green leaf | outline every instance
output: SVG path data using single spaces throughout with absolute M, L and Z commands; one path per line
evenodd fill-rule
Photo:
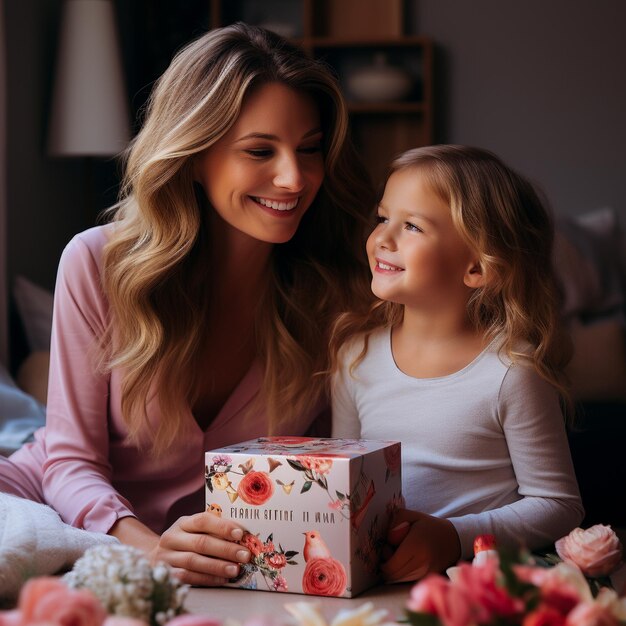
M 272 533 L 267 537 L 266 542 L 266 543 L 272 541 L 273 541 L 273 533 Z
M 286 551 L 288 552 L 284 552 L 284 556 L 288 559 L 293 557 L 300 553 L 296 551 Z
M 303 465 L 299 462 L 288 458 L 287 461 L 290 466 L 294 469 L 298 471 L 305 471 L 305 469 Z
M 299 564 L 297 562 L 292 560 L 288 560 L 287 563 L 287 564 L 291 565 L 295 565 Z
M 427 613 L 418 613 L 410 611 L 407 611 L 408 622 L 414 626 L 443 626 L 437 616 Z
M 210 477 L 209 476 L 206 480 L 206 485 L 210 492 L 213 493 L 213 489 L 212 482 Z
M 342 501 L 345 500 L 345 495 L 342 493 L 338 491 L 336 491 L 336 496 L 337 494 L 338 499 Z
M 303 486 L 300 492 L 300 493 L 304 493 L 310 490 L 310 489 L 312 485 L 312 481 L 306 481 Z

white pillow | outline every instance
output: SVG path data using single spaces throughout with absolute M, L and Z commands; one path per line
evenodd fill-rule
M 33 283 L 23 276 L 16 276 L 13 293 L 19 315 L 23 325 L 30 351 L 49 351 L 52 323 L 53 301 L 53 294 L 47 290 Z

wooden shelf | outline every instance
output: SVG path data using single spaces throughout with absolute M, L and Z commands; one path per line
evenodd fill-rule
M 258 5 L 250 0 L 210 0 L 211 25 L 216 27 L 237 19 L 256 23 L 253 18 L 256 14 L 259 22 L 285 23 L 297 35 L 291 39 L 314 57 L 322 59 L 333 68 L 346 95 L 351 121 L 353 139 L 376 184 L 380 183 L 390 160 L 403 150 L 433 143 L 433 41 L 426 36 L 406 34 L 404 0 L 366 0 L 366 5 L 360 0 L 289 0 L 266 0 Z M 403 101 L 377 102 L 354 101 L 347 87 L 349 73 L 372 64 L 376 53 L 384 53 L 390 64 L 401 67 L 414 78 L 415 86 Z M 354 14 L 358 19 L 347 21 L 347 17 Z
M 395 101 L 389 102 L 357 102 L 348 100 L 347 102 L 350 113 L 357 114 L 380 114 L 409 113 L 422 114 L 427 112 L 427 107 L 425 103 L 413 101 L 399 102 Z

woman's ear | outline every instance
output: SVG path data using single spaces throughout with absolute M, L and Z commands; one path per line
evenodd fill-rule
M 473 260 L 467 269 L 464 275 L 464 284 L 470 288 L 475 289 L 482 287 L 486 284 L 486 277 L 482 266 L 479 260 Z

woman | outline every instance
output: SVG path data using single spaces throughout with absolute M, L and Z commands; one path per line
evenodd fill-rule
M 336 81 L 324 67 L 276 35 L 259 28 L 239 24 L 211 31 L 181 51 L 155 86 L 142 129 L 128 151 L 121 201 L 112 210 L 112 222 L 77 235 L 62 254 L 56 290 L 46 429 L 0 466 L 0 489 L 47 502 L 74 526 L 109 533 L 174 566 L 183 581 L 196 585 L 222 584 L 251 554 L 235 542 L 242 534 L 237 524 L 202 512 L 203 451 L 269 433 L 304 434 L 326 405 L 326 378 L 315 374 L 327 369 L 328 328 L 336 313 L 349 303 L 368 301 L 367 266 L 361 252 L 373 195 L 347 138 L 347 113 Z

